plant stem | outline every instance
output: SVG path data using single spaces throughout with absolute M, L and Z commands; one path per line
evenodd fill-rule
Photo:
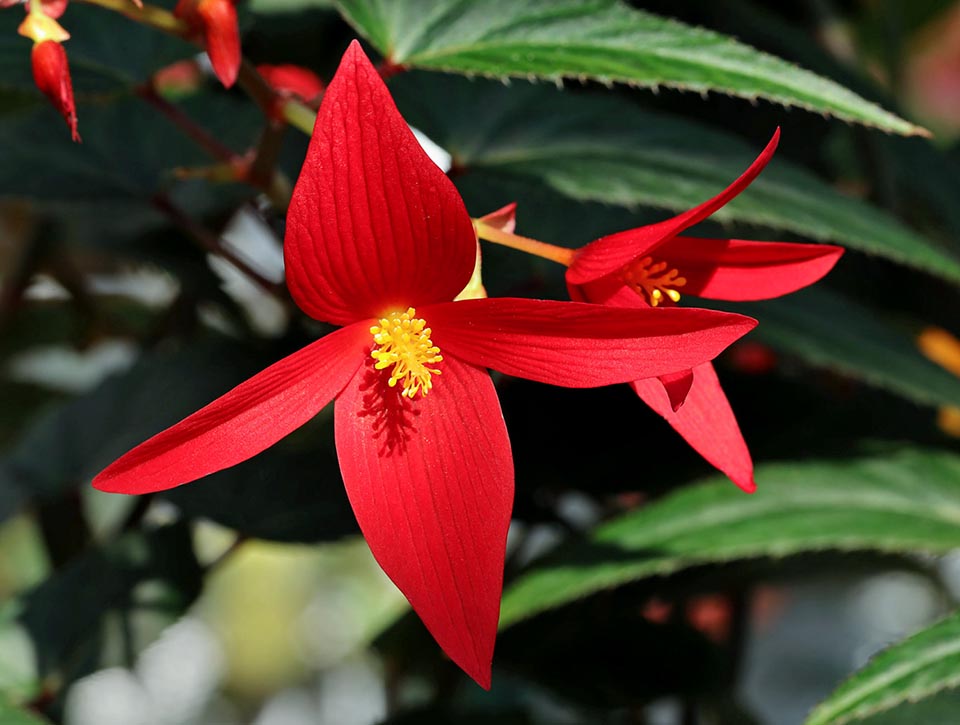
M 179 108 L 161 96 L 151 84 L 136 89 L 139 95 L 156 108 L 210 155 L 219 161 L 229 164 L 235 163 L 239 158 L 237 154 L 193 120 Z
M 529 238 L 502 231 L 486 224 L 478 219 L 474 219 L 474 227 L 479 238 L 514 249 L 525 252 L 567 266 L 571 264 L 576 253 L 575 250 L 550 244 Z
M 130 0 L 76 0 L 76 1 L 99 6 L 122 14 L 135 21 L 181 37 L 187 38 L 190 33 L 189 26 L 184 22 L 165 9 L 149 5 L 137 6 Z

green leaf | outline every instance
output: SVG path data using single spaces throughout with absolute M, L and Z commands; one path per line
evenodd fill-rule
M 345 18 L 393 63 L 418 68 L 497 77 L 537 77 L 558 81 L 564 78 L 590 79 L 654 88 L 662 86 L 697 92 L 715 91 L 750 99 L 762 98 L 787 106 L 794 106 L 901 134 L 919 134 L 925 131 L 827 79 L 717 33 L 633 9 L 618 0 L 491 0 L 480 4 L 466 0 L 336 0 Z
M 495 83 L 409 73 L 395 78 L 391 87 L 407 120 L 449 151 L 465 176 L 480 175 L 503 181 L 519 179 L 549 187 L 570 198 L 626 206 L 648 205 L 682 212 L 717 194 L 743 172 L 768 139 L 758 139 L 753 146 L 730 134 L 673 116 L 645 112 L 626 99 L 599 94 L 565 92 L 547 87 L 516 83 L 507 88 Z M 928 239 L 901 224 L 890 215 L 863 202 L 844 195 L 800 167 L 777 157 L 747 190 L 712 216 L 715 221 L 743 223 L 784 230 L 820 241 L 835 242 L 960 282 L 960 261 Z M 548 240 L 569 246 L 570 240 Z M 518 213 L 522 232 L 523 208 Z
M 108 617 L 118 615 L 128 617 L 140 610 L 146 615 L 159 613 L 169 620 L 181 615 L 200 593 L 202 586 L 202 570 L 193 552 L 190 528 L 185 522 L 157 528 L 147 533 L 133 532 L 120 537 L 99 549 L 88 550 L 21 598 L 19 619 L 34 643 L 41 678 L 59 669 L 69 679 L 81 676 L 98 666 Z M 136 652 L 135 642 L 128 642 L 124 648 Z M 128 638 L 136 633 L 125 632 L 123 636 Z
M 853 675 L 812 712 L 804 725 L 838 725 L 861 720 L 901 705 L 930 697 L 944 690 L 960 686 L 960 611 L 877 654 L 869 663 Z
M 584 542 L 571 545 L 537 565 L 507 588 L 502 602 L 501 627 L 605 589 L 644 578 L 669 574 L 695 566 L 766 557 L 779 557 L 821 550 L 944 553 L 960 545 L 960 456 L 932 450 L 906 450 L 896 454 L 843 461 L 823 461 L 761 465 L 756 469 L 758 492 L 748 496 L 737 491 L 725 478 L 716 478 L 685 489 L 597 527 Z
M 934 405 L 960 405 L 960 379 L 924 357 L 918 350 L 913 337 L 897 329 L 873 311 L 845 296 L 817 287 L 777 299 L 746 305 L 710 304 L 756 317 L 760 323 L 753 335 L 776 348 L 793 353 L 809 363 L 845 374 L 899 394 L 920 403 Z
M 34 714 L 14 705 L 0 695 L 0 722 L 4 725 L 46 725 L 47 721 Z
M 73 144 L 59 115 L 45 105 L 24 112 L 0 116 L 0 158 L 5 159 L 0 169 L 0 197 L 27 197 L 50 201 L 98 201 L 146 199 L 158 191 L 176 185 L 171 172 L 178 166 L 198 166 L 212 163 L 210 157 L 158 111 L 137 97 L 122 96 L 105 102 L 79 104 L 78 109 L 83 144 Z M 260 119 L 254 107 L 224 93 L 210 92 L 185 100 L 181 110 L 238 153 L 255 140 Z

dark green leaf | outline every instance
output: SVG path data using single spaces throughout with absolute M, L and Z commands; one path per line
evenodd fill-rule
M 406 119 L 452 153 L 455 164 L 468 173 L 509 180 L 516 178 L 547 186 L 572 199 L 632 206 L 645 204 L 683 212 L 716 194 L 738 177 L 760 151 L 767 138 L 750 145 L 731 135 L 684 119 L 646 112 L 624 99 L 597 94 L 581 94 L 517 83 L 506 89 L 501 84 L 422 74 L 399 75 L 391 85 Z M 711 217 L 715 220 L 744 223 L 789 231 L 812 239 L 835 242 L 960 282 L 960 261 L 883 211 L 844 195 L 797 166 L 777 158 L 746 191 Z M 563 245 L 570 240 L 549 240 Z
M 202 572 L 193 552 L 189 527 L 182 523 L 156 529 L 146 534 L 137 531 L 118 538 L 103 549 L 88 551 L 21 598 L 20 622 L 27 630 L 35 646 L 38 670 L 42 677 L 59 670 L 72 680 L 97 665 L 105 618 L 111 614 L 121 613 L 124 617 L 139 608 L 162 612 L 171 618 L 181 615 L 198 595 L 202 586 Z M 153 584 L 148 589 L 140 586 L 147 583 Z
M 891 325 L 875 312 L 851 299 L 820 287 L 806 290 L 775 300 L 736 306 L 737 311 L 757 318 L 761 322 L 753 335 L 779 349 L 790 352 L 810 363 L 848 375 L 897 393 L 917 402 L 934 405 L 960 405 L 960 379 L 930 361 L 919 352 L 912 337 Z M 731 305 L 710 305 L 733 309 Z
M 503 599 L 501 625 L 505 627 L 537 613 L 618 585 L 699 565 L 765 557 L 777 557 L 824 550 L 944 553 L 960 545 L 960 456 L 931 450 L 906 450 L 898 454 L 843 461 L 822 461 L 764 465 L 757 468 L 758 493 L 748 496 L 736 490 L 724 477 L 681 490 L 648 506 L 599 526 L 584 543 L 573 545 L 542 562 L 508 588 Z
M 698 92 L 715 91 L 751 99 L 762 98 L 785 105 L 794 106 L 903 134 L 917 134 L 920 129 L 835 83 L 717 33 L 635 10 L 616 0 L 527 0 L 523 2 L 499 0 L 477 3 L 466 0 L 393 0 L 389 5 L 373 0 L 336 0 L 343 15 L 393 63 L 420 68 L 497 77 L 538 77 L 553 80 L 568 78 L 591 79 L 655 88 L 663 86 Z

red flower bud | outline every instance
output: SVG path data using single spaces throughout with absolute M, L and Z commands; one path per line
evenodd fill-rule
M 296 98 L 308 104 L 317 101 L 325 88 L 324 82 L 314 73 L 308 69 L 293 65 L 270 65 L 262 64 L 257 66 L 258 72 L 277 93 Z
M 69 0 L 41 0 L 41 6 L 43 13 L 52 18 L 57 19 L 61 17 L 65 11 Z
M 52 40 L 45 40 L 34 45 L 31 58 L 34 79 L 37 86 L 49 99 L 54 106 L 63 116 L 70 128 L 72 139 L 77 142 L 81 140 L 77 129 L 78 123 L 66 52 L 61 44 Z
M 241 60 L 240 40 L 237 15 L 234 0 L 180 0 L 174 11 L 175 15 L 191 25 L 195 32 L 203 34 L 208 55 L 215 73 L 225 87 L 230 88 L 236 80 Z

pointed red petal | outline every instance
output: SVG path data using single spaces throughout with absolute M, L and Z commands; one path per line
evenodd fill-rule
M 442 171 L 429 159 L 400 115 L 383 82 L 356 42 L 352 43 L 323 98 L 304 167 L 294 191 L 287 222 L 285 253 L 288 285 L 297 304 L 312 317 L 340 324 L 434 302 L 452 300 L 466 285 L 474 268 L 476 243 L 472 224 L 457 190 Z
M 677 411 L 684 403 L 694 381 L 693 370 L 685 370 L 672 374 L 658 377 L 660 382 L 663 386 L 668 396 L 669 402 L 673 411 Z
M 707 218 L 743 191 L 759 174 L 771 159 L 779 141 L 780 132 L 778 127 L 769 143 L 757 158 L 740 177 L 718 195 L 694 208 L 668 220 L 606 236 L 589 244 L 579 251 L 567 271 L 567 281 L 572 284 L 583 284 L 603 277 L 616 271 L 635 259 L 647 254 L 655 247 Z
M 636 380 L 630 385 L 650 407 L 665 418 L 682 437 L 710 463 L 724 473 L 739 487 L 747 493 L 753 493 L 756 488 L 753 477 L 753 465 L 750 454 L 712 364 L 708 363 L 695 368 L 693 384 L 683 406 L 677 411 L 673 410 L 663 386 L 656 380 Z
M 481 217 L 478 220 L 498 230 L 512 234 L 515 230 L 516 224 L 516 202 L 512 202 L 496 210 Z
M 756 325 L 756 321 L 743 316 L 698 309 L 624 309 L 579 303 L 505 298 L 492 298 L 441 304 L 417 310 L 432 328 L 432 339 L 444 355 L 451 354 L 475 364 L 519 377 L 565 387 L 595 387 L 684 371 L 710 360 Z
M 679 292 L 707 298 L 741 301 L 769 299 L 790 293 L 814 283 L 830 271 L 845 251 L 840 247 L 822 244 L 805 244 L 727 239 L 710 239 L 687 237 L 676 237 L 658 248 L 657 255 L 666 260 L 671 267 L 676 267 L 687 282 Z
M 309 420 L 341 390 L 364 360 L 371 345 L 371 337 L 365 325 L 359 324 L 332 333 L 267 368 L 192 415 L 136 447 L 109 466 L 93 480 L 94 487 L 108 492 L 138 494 L 163 490 L 192 481 L 250 458 L 273 444 Z
M 200 0 L 197 9 L 203 28 L 206 47 L 214 72 L 225 87 L 229 88 L 235 83 L 241 62 L 241 48 L 237 12 L 233 0 Z
M 66 52 L 61 44 L 52 40 L 46 40 L 34 45 L 31 56 L 32 70 L 36 85 L 47 97 L 64 118 L 70 130 L 73 142 L 81 142 L 78 130 L 78 122 L 71 79 Z
M 378 563 L 404 594 L 444 651 L 485 689 L 490 687 L 491 664 L 499 611 L 506 537 L 513 500 L 513 467 L 510 446 L 496 393 L 487 372 L 448 356 L 439 364 L 442 372 L 429 395 L 408 400 L 386 385 L 384 372 L 367 365 L 345 389 L 335 403 L 336 443 L 346 490 L 365 537 Z

